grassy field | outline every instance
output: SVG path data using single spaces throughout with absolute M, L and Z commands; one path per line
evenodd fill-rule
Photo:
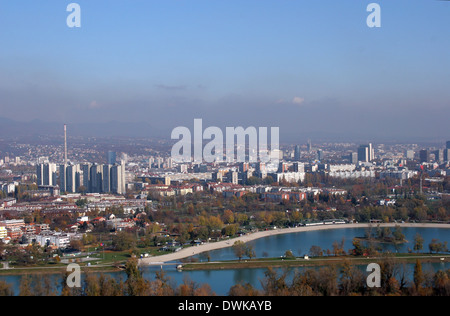
M 239 261 L 237 260 L 214 262 L 186 263 L 182 265 L 182 269 L 187 271 L 200 270 L 217 270 L 232 269 L 255 268 L 280 267 L 303 267 L 314 266 L 339 265 L 347 261 L 353 264 L 367 264 L 385 259 L 387 257 L 365 257 L 343 256 L 338 256 L 336 257 L 319 257 L 307 259 L 299 258 L 271 258 L 261 259 L 243 260 Z M 395 256 L 389 257 L 399 263 L 414 263 L 418 258 L 423 262 L 441 262 L 442 257 L 446 263 L 450 260 L 450 255 L 422 254 L 396 254 Z

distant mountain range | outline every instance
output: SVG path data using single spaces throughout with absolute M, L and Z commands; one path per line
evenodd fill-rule
M 143 122 L 132 123 L 126 122 L 111 121 L 100 123 L 79 123 L 67 124 L 68 136 L 97 137 L 131 137 L 154 138 L 161 138 L 168 139 L 170 136 L 170 132 L 162 131 L 154 128 L 147 123 Z M 64 123 L 52 122 L 47 122 L 40 120 L 34 120 L 27 122 L 17 121 L 2 117 L 0 117 L 0 138 L 23 137 L 50 136 L 63 135 L 63 127 Z

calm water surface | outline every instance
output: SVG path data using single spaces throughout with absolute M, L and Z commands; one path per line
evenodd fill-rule
M 297 256 L 307 254 L 312 245 L 316 245 L 324 249 L 331 249 L 334 241 L 340 242 L 344 239 L 344 250 L 352 249 L 352 238 L 364 236 L 366 230 L 362 228 L 347 228 L 319 231 L 313 231 L 279 235 L 267 237 L 250 242 L 254 249 L 258 258 L 267 257 L 278 257 L 283 255 L 286 250 L 290 250 Z M 217 295 L 227 295 L 230 288 L 237 283 L 248 283 L 261 290 L 261 282 L 264 278 L 265 268 L 257 269 L 240 269 L 197 271 L 177 271 L 175 266 L 164 266 L 163 269 L 175 285 L 182 283 L 186 278 L 199 284 L 208 283 Z M 390 244 L 382 244 L 383 249 L 394 252 L 398 251 L 404 253 L 413 248 L 414 237 L 418 232 L 424 239 L 424 247 L 423 252 L 429 252 L 428 245 L 434 237 L 442 242 L 446 241 L 450 243 L 450 229 L 412 228 L 401 228 L 408 242 L 397 247 Z M 211 260 L 232 260 L 236 259 L 231 247 L 210 252 Z M 423 270 L 433 272 L 444 269 L 450 269 L 450 262 L 443 263 L 423 264 Z M 0 279 L 12 284 L 16 295 L 19 291 L 21 276 L 0 276 Z M 162 268 L 159 266 L 142 267 L 143 276 L 149 280 L 154 280 L 155 272 Z M 118 279 L 126 280 L 125 272 L 118 272 L 108 274 Z M 409 263 L 406 267 L 411 280 L 414 265 Z M 61 283 L 61 275 L 51 275 L 53 282 Z M 294 271 L 304 269 L 295 267 L 290 268 L 291 276 Z M 202 256 L 198 256 L 198 260 L 204 260 Z M 366 266 L 361 266 L 362 270 Z

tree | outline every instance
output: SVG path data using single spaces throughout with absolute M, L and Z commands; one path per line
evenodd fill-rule
M 12 290 L 12 286 L 4 281 L 0 281 L 0 297 L 11 296 L 15 295 L 14 294 L 14 291 Z
M 256 256 L 256 254 L 253 248 L 254 247 L 250 245 L 246 245 L 246 248 L 245 253 L 247 257 L 249 257 L 250 260 Z
M 420 260 L 417 259 L 416 262 L 414 269 L 413 280 L 416 290 L 417 291 L 420 293 L 420 291 L 425 280 L 425 278 L 422 270 L 422 266 Z
M 132 258 L 127 261 L 125 267 L 125 271 L 127 275 L 127 279 L 125 283 L 126 294 L 129 296 L 145 296 L 149 293 L 150 287 L 148 281 L 144 279 L 141 273 L 138 268 L 138 263 L 136 258 Z
M 258 290 L 254 289 L 252 285 L 248 283 L 243 285 L 241 284 L 237 284 L 231 287 L 228 294 L 230 296 L 260 296 L 261 294 Z
M 423 238 L 419 233 L 417 233 L 414 238 L 414 245 L 413 249 L 418 253 L 419 251 L 423 250 L 424 239 Z
M 295 257 L 292 251 L 291 250 L 287 250 L 285 253 L 285 258 L 291 259 L 295 258 Z
M 132 234 L 125 232 L 120 232 L 116 234 L 118 235 L 113 236 L 112 241 L 112 245 L 115 251 L 122 251 L 131 249 L 135 248 L 135 244 L 136 242 L 134 237 Z
M 364 275 L 362 271 L 354 266 L 350 264 L 349 260 L 345 260 L 341 269 L 339 286 L 340 294 L 346 296 L 353 294 L 357 294 L 364 293 L 365 290 L 364 285 L 366 284 Z
M 81 251 L 83 247 L 83 244 L 81 240 L 72 239 L 69 244 L 70 248 L 78 251 Z
M 323 256 L 323 251 L 321 247 L 316 245 L 313 245 L 310 249 L 310 254 L 312 257 L 316 257 Z
M 432 239 L 431 244 L 430 242 L 429 247 L 430 253 L 434 252 L 437 253 L 442 252 L 446 252 L 448 251 L 447 246 L 447 242 L 439 242 L 439 240 L 437 239 Z
M 241 261 L 241 260 L 246 253 L 247 249 L 247 248 L 244 242 L 240 241 L 236 241 L 233 246 L 233 250 L 235 255 L 239 258 L 239 261 Z
M 224 223 L 229 224 L 230 224 L 234 223 L 235 219 L 233 212 L 230 210 L 225 210 L 223 215 L 223 219 Z
M 353 251 L 354 255 L 359 256 L 363 255 L 364 253 L 364 248 L 361 243 L 360 239 L 356 238 L 354 238 L 352 243 L 354 248 Z
M 395 241 L 404 241 L 405 237 L 405 236 L 402 232 L 401 226 L 397 225 L 396 224 L 394 232 L 392 233 L 394 237 Z

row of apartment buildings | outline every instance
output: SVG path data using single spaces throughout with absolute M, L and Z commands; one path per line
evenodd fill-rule
M 83 192 L 98 193 L 105 193 L 126 194 L 125 165 L 123 161 L 119 164 L 93 164 L 89 163 L 61 165 L 58 168 L 57 164 L 49 163 L 38 164 L 36 167 L 37 186 L 59 186 L 60 191 L 72 193 L 79 192 L 82 187 Z

